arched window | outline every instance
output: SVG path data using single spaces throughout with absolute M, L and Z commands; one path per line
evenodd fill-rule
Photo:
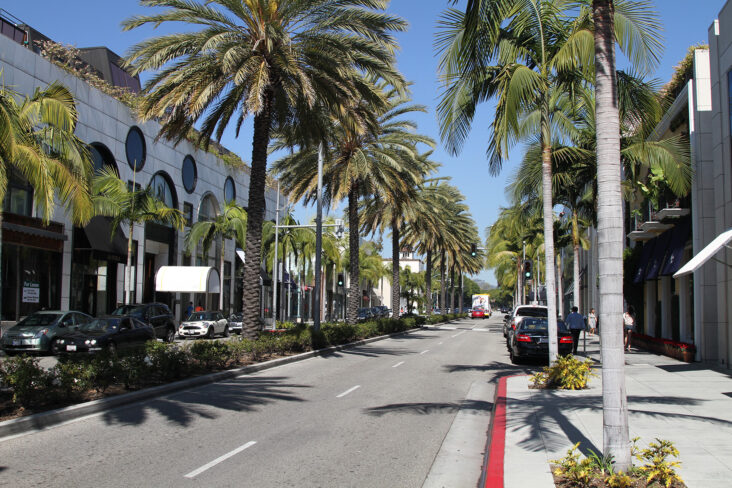
M 149 186 L 153 191 L 156 197 L 165 203 L 168 207 L 177 208 L 177 196 L 176 194 L 170 178 L 165 172 L 158 172 L 153 177 L 150 182 Z
M 202 199 L 199 207 L 198 216 L 198 221 L 202 221 L 211 220 L 219 215 L 219 206 L 217 201 L 212 193 L 207 193 Z
M 144 136 L 141 130 L 137 127 L 133 125 L 128 132 L 125 145 L 126 155 L 129 166 L 136 172 L 141 170 L 145 164 L 146 154 L 146 148 Z
M 235 184 L 233 178 L 229 176 L 225 181 L 224 192 L 224 201 L 228 203 L 229 202 L 235 201 L 236 197 L 236 189 Z
M 98 142 L 94 142 L 89 145 L 89 150 L 92 160 L 94 168 L 94 172 L 97 173 L 106 167 L 112 170 L 117 174 L 119 173 L 115 159 L 110 150 L 103 144 Z
M 186 155 L 183 161 L 181 172 L 182 170 L 182 178 L 183 186 L 187 193 L 192 193 L 195 189 L 197 182 L 197 169 L 195 161 L 191 155 Z

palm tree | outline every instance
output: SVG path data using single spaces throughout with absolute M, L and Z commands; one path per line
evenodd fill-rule
M 132 189 L 118 177 L 114 170 L 109 168 L 103 168 L 92 178 L 92 199 L 94 206 L 95 214 L 112 218 L 110 239 L 113 237 L 118 227 L 123 224 L 127 224 L 129 228 L 128 237 L 126 274 L 125 285 L 125 305 L 130 303 L 133 229 L 134 225 L 154 222 L 166 225 L 170 225 L 179 230 L 184 229 L 185 219 L 180 210 L 169 207 L 159 199 L 154 190 L 149 186 L 143 189 Z
M 226 202 L 223 212 L 211 220 L 205 220 L 194 223 L 187 233 L 184 242 L 184 247 L 189 254 L 193 252 L 198 244 L 202 244 L 203 254 L 207 255 L 212 243 L 221 237 L 222 243 L 219 267 L 220 277 L 219 308 L 223 312 L 224 267 L 226 239 L 235 239 L 236 244 L 241 246 L 245 242 L 247 218 L 246 211 L 234 202 Z
M 90 156 L 85 146 L 74 134 L 78 116 L 72 94 L 61 84 L 53 83 L 44 89 L 37 88 L 31 97 L 25 96 L 19 104 L 20 95 L 0 85 L 0 203 L 5 199 L 10 171 L 17 171 L 31 184 L 35 203 L 44 222 L 49 222 L 52 216 L 56 195 L 64 205 L 74 224 L 85 225 L 94 214 L 89 191 L 89 182 L 93 169 Z M 0 224 L 2 221 L 2 209 L 0 204 Z M 2 238 L 0 225 L 0 243 Z
M 409 105 L 404 106 L 405 100 L 396 90 L 390 89 L 383 94 L 383 105 L 374 106 L 370 100 L 361 100 L 352 107 L 348 116 L 338 119 L 331 118 L 325 147 L 326 159 L 323 167 L 324 197 L 327 203 L 334 204 L 346 199 L 348 203 L 349 250 L 357 250 L 349 253 L 349 295 L 347 311 L 347 322 L 355 324 L 359 302 L 359 240 L 361 224 L 358 209 L 359 199 L 365 196 L 406 194 L 419 183 L 419 176 L 412 163 L 417 159 L 415 145 L 419 143 L 431 144 L 431 139 L 413 132 L 414 123 L 398 118 L 404 113 L 420 109 Z M 306 146 L 274 163 L 274 168 L 287 191 L 296 200 L 304 198 L 306 203 L 316 199 L 318 148 Z M 274 148 L 284 148 L 293 146 L 293 137 L 289 134 L 284 134 Z M 375 121 L 364 126 L 355 122 L 355 118 L 368 119 L 375 117 Z
M 233 118 L 237 136 L 246 116 L 253 115 L 254 121 L 248 212 L 248 221 L 243 290 L 243 319 L 247 328 L 259 329 L 259 279 L 268 149 L 271 130 L 306 122 L 314 106 L 336 107 L 359 97 L 365 87 L 358 75 L 367 71 L 395 86 L 403 86 L 403 80 L 394 67 L 395 40 L 390 33 L 406 29 L 405 21 L 382 12 L 388 1 L 276 0 L 145 0 L 144 6 L 169 8 L 153 15 L 132 17 L 123 23 L 124 29 L 182 21 L 201 29 L 154 38 L 133 46 L 126 62 L 134 75 L 146 70 L 158 71 L 144 87 L 145 98 L 140 108 L 143 117 L 161 119 L 161 135 L 180 141 L 200 121 L 200 139 L 207 144 L 213 135 L 219 140 Z

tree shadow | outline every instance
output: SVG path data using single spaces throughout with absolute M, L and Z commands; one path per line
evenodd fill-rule
M 364 345 L 336 351 L 329 352 L 321 355 L 324 358 L 355 356 L 371 357 L 388 356 L 400 356 L 410 354 L 413 352 L 402 348 L 389 348 Z
M 165 418 L 170 422 L 184 427 L 190 425 L 196 418 L 213 419 L 219 417 L 214 409 L 222 409 L 240 412 L 255 411 L 261 406 L 279 401 L 303 402 L 303 399 L 295 394 L 296 389 L 311 388 L 306 385 L 299 385 L 286 382 L 287 377 L 253 377 L 249 376 L 211 384 L 118 408 L 105 412 L 102 418 L 107 424 L 138 425 L 144 424 L 152 414 L 157 414 Z
M 448 373 L 473 371 L 486 372 L 494 372 L 503 373 L 499 376 L 505 376 L 508 374 L 529 374 L 538 371 L 543 364 L 534 366 L 526 365 L 516 365 L 495 361 L 482 365 L 459 364 L 445 365 L 443 367 Z
M 369 415 L 379 417 L 390 414 L 432 415 L 430 414 L 454 413 L 460 410 L 465 411 L 482 412 L 489 415 L 493 408 L 493 403 L 484 401 L 474 400 L 466 400 L 460 403 L 450 402 L 438 402 L 432 403 L 428 402 L 412 403 L 403 403 L 391 404 L 364 409 L 364 412 Z

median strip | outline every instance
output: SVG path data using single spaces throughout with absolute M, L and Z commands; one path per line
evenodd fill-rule
M 340 398 L 345 396 L 359 388 L 360 388 L 360 385 L 357 385 L 336 396 L 336 398 Z
M 195 470 L 183 476 L 186 478 L 193 478 L 198 475 L 220 463 L 231 457 L 256 444 L 256 441 L 251 441 L 219 457 Z

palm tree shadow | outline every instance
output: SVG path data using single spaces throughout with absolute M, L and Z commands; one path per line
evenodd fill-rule
M 450 402 L 437 402 L 433 403 L 429 402 L 389 404 L 365 409 L 363 410 L 367 415 L 379 417 L 389 414 L 405 414 L 418 415 L 449 414 L 457 412 L 458 410 L 465 411 L 480 412 L 489 415 L 492 411 L 493 407 L 493 403 L 484 401 L 474 400 L 466 400 L 460 403 Z
M 218 417 L 215 409 L 222 409 L 240 412 L 256 411 L 261 406 L 279 401 L 303 402 L 303 399 L 295 394 L 296 390 L 310 386 L 286 383 L 287 377 L 244 377 L 215 383 L 154 399 L 107 411 L 102 418 L 107 424 L 142 425 L 154 414 L 164 417 L 167 421 L 185 427 L 189 425 L 197 418 L 214 419 Z
M 463 364 L 456 364 L 444 365 L 443 367 L 448 373 L 473 371 L 486 372 L 499 372 L 501 377 L 511 374 L 530 374 L 538 371 L 543 364 L 539 366 L 520 365 L 516 365 L 495 361 L 494 361 L 489 363 L 481 365 Z
M 366 346 L 359 346 L 327 353 L 320 356 L 324 358 L 354 356 L 372 357 L 387 356 L 400 356 L 410 354 L 413 352 L 411 351 L 400 348 L 393 348 L 377 347 L 368 345 Z

